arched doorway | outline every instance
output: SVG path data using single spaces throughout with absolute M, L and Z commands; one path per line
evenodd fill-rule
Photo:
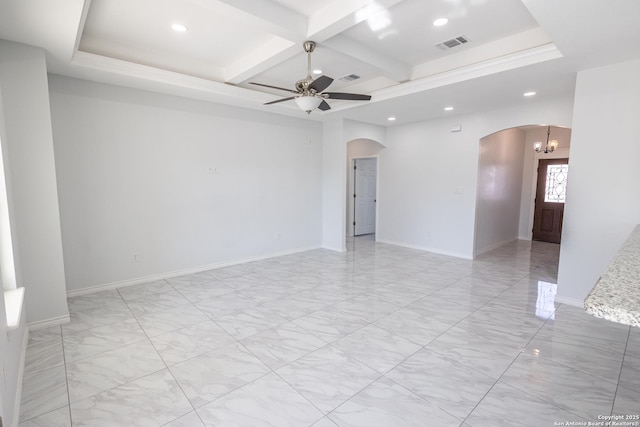
M 534 151 L 534 143 L 539 142 L 546 144 L 548 125 L 524 125 L 496 132 L 480 139 L 477 186 L 475 233 L 474 240 L 474 257 L 514 240 L 532 240 L 539 164 L 541 160 L 569 158 L 571 129 L 554 126 L 550 126 L 551 138 L 559 141 L 559 147 L 551 153 L 538 152 Z
M 346 234 L 349 238 L 360 234 L 374 234 L 377 215 L 377 199 L 376 192 L 379 176 L 379 154 L 385 147 L 377 141 L 366 138 L 353 139 L 347 143 L 347 163 L 346 216 L 345 220 Z

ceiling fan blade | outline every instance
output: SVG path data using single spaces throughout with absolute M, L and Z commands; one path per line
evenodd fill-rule
M 298 93 L 300 92 L 290 89 L 288 89 L 270 85 L 253 82 L 249 82 L 249 84 L 265 87 L 275 89 L 282 90 L 293 93 Z
M 365 101 L 369 101 L 372 97 L 369 95 L 355 94 L 350 93 L 330 92 L 325 92 L 321 95 L 328 95 L 329 99 L 352 100 Z
M 327 76 L 321 76 L 316 79 L 309 85 L 309 89 L 313 89 L 317 92 L 321 92 L 329 86 L 333 81 L 333 79 Z
M 327 111 L 327 110 L 331 109 L 330 105 L 325 101 L 324 100 L 319 104 L 318 109 L 319 109 L 323 111 Z
M 294 99 L 297 97 L 287 97 L 289 98 L 285 98 L 269 102 L 265 103 L 264 105 L 269 105 L 278 103 Z

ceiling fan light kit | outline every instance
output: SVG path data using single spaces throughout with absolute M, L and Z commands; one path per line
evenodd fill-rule
M 295 101 L 297 105 L 300 109 L 308 114 L 319 106 L 322 101 L 322 98 L 318 96 L 314 96 L 302 95 L 303 96 L 295 97 Z
M 299 108 L 308 114 L 317 109 L 324 111 L 331 109 L 330 105 L 324 99 L 334 99 L 364 101 L 369 101 L 372 97 L 368 95 L 334 92 L 323 92 L 334 80 L 333 78 L 323 75 L 314 80 L 312 76 L 311 59 L 311 54 L 315 49 L 316 43 L 312 41 L 307 41 L 303 43 L 304 50 L 307 54 L 307 63 L 308 69 L 307 76 L 303 79 L 297 81 L 294 86 L 295 90 L 264 84 L 253 82 L 248 82 L 251 84 L 268 88 L 286 91 L 297 95 L 265 103 L 264 105 L 269 105 L 290 100 L 294 100 Z

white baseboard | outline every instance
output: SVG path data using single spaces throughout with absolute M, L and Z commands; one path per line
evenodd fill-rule
M 519 239 L 515 238 L 513 239 L 508 239 L 491 245 L 482 249 L 474 251 L 474 258 L 482 254 L 498 248 L 505 245 L 518 240 Z
M 221 262 L 185 269 L 168 272 L 114 282 L 68 291 L 67 292 L 68 297 L 78 296 L 108 290 L 145 283 L 153 281 L 166 279 L 184 275 L 198 273 L 205 271 L 236 265 L 298 253 L 322 248 L 320 246 L 312 246 L 269 253 L 256 256 Z
M 584 302 L 583 300 L 579 300 L 572 298 L 564 297 L 557 295 L 556 294 L 555 301 L 557 303 L 559 303 L 577 307 L 584 308 Z
M 24 327 L 22 347 L 21 351 L 18 374 L 17 379 L 15 400 L 14 402 L 13 419 L 10 427 L 18 427 L 19 425 L 21 404 L 22 389 L 24 370 L 26 359 L 26 352 L 28 341 L 28 327 Z
M 325 249 L 341 253 L 344 252 L 346 252 L 346 248 L 340 248 L 324 245 L 323 244 L 322 249 Z
M 60 325 L 65 324 L 70 322 L 70 315 L 65 315 L 57 317 L 30 323 L 27 326 L 28 330 L 31 331 Z
M 384 239 L 380 239 L 376 237 L 376 241 L 380 243 L 391 244 L 391 245 L 420 250 L 439 254 L 444 255 L 471 260 L 474 258 L 470 255 L 457 252 L 453 252 L 434 248 L 417 245 L 409 244 L 408 243 L 389 240 Z

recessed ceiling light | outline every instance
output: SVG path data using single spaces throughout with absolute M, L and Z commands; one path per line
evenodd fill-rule
M 454 107 L 450 106 L 448 106 L 443 109 L 446 111 L 450 111 L 454 110 Z
M 187 31 L 187 27 L 185 25 L 175 23 L 177 24 L 172 24 L 171 27 L 174 31 L 179 32 L 185 32 Z
M 433 25 L 436 26 L 442 26 L 447 24 L 448 23 L 448 19 L 446 18 L 439 18 L 434 21 L 433 20 Z
M 386 120 L 391 121 L 395 121 L 396 119 L 396 117 L 391 116 Z
M 322 70 L 320 69 L 315 69 L 311 72 L 316 75 L 322 74 Z
M 536 92 L 534 91 L 528 91 L 530 92 L 525 92 L 523 95 L 523 96 L 528 97 L 536 95 Z

